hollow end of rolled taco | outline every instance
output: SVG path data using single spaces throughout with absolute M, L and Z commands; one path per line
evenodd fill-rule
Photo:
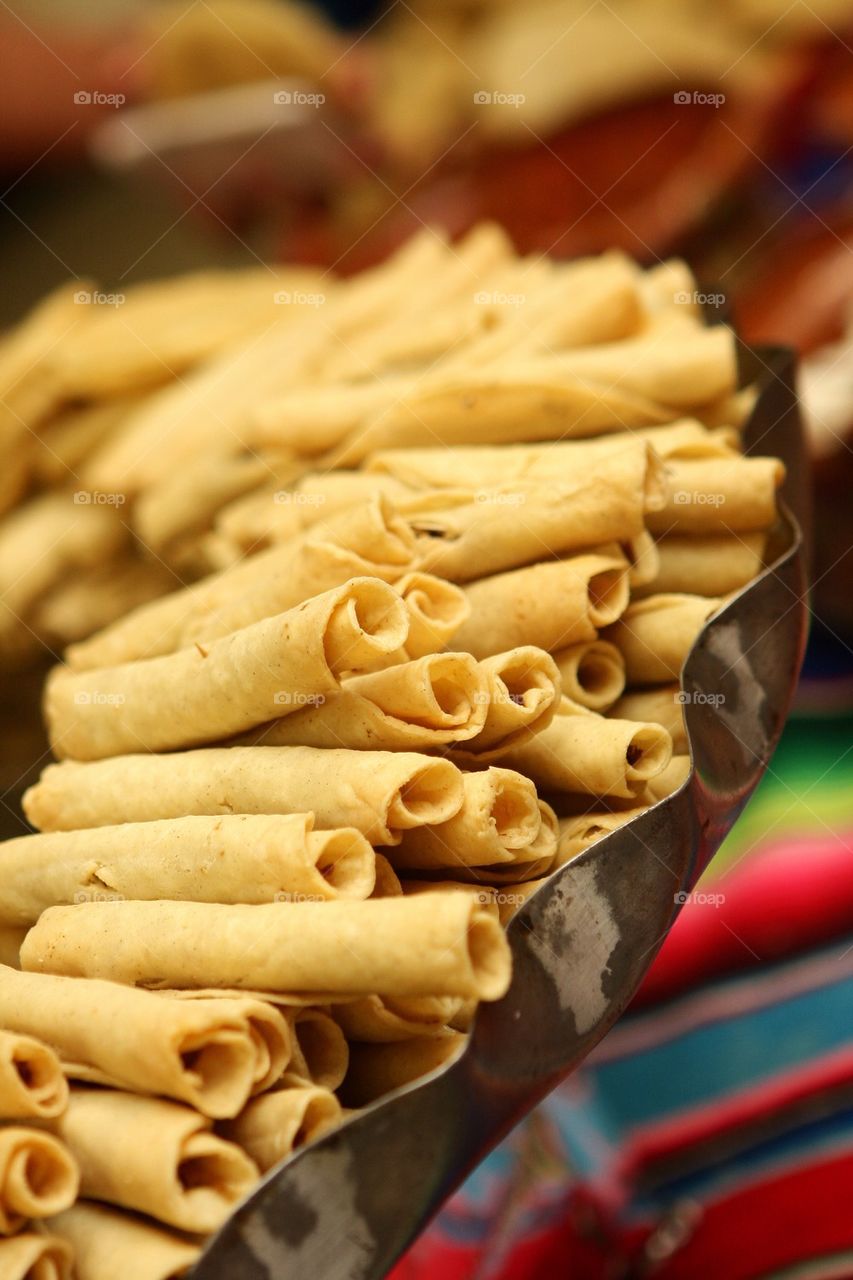
M 598 813 L 567 820 L 560 824 L 559 843 L 556 864 L 561 866 L 585 849 L 645 812 L 645 806 L 612 813 Z
M 462 590 L 453 584 L 433 575 L 424 573 L 413 573 L 397 584 L 399 590 L 414 621 L 424 628 L 437 628 L 437 634 L 443 636 L 458 628 L 470 615 L 471 607 Z M 411 635 L 408 648 L 411 654 Z
M 463 799 L 462 775 L 450 761 L 435 759 L 415 768 L 393 797 L 388 809 L 388 825 L 392 828 L 403 830 L 426 825 L 436 825 L 449 820 L 460 810 Z
M 606 642 L 596 642 L 579 656 L 574 672 L 577 688 L 574 692 L 566 690 L 569 695 L 580 701 L 588 708 L 597 711 L 610 706 L 621 696 L 625 686 L 625 669 L 618 650 Z
M 591 819 L 576 831 L 574 838 L 586 845 L 596 841 L 616 828 L 612 824 L 596 819 Z
M 624 612 L 629 602 L 629 579 L 627 569 L 611 568 L 592 574 L 587 584 L 588 610 L 589 619 L 594 627 L 600 628 L 616 621 Z
M 257 1070 L 257 1051 L 249 1034 L 228 1027 L 212 1034 L 187 1036 L 179 1047 L 179 1055 L 193 1104 L 204 1114 L 216 1119 L 230 1119 L 237 1115 L 245 1104 L 252 1090 Z
M 325 656 L 331 670 L 337 674 L 364 669 L 371 669 L 389 655 L 394 653 L 405 644 L 409 628 L 408 614 L 402 601 L 393 589 L 378 579 L 363 578 L 352 580 L 345 596 L 330 614 L 325 631 Z
M 525 719 L 536 716 L 553 703 L 557 697 L 559 677 L 551 673 L 542 661 L 547 655 L 522 649 L 515 655 L 506 655 L 505 661 L 496 661 L 493 668 L 494 674 L 502 683 L 506 691 L 504 696 L 506 701 L 514 706 Z M 553 660 L 548 657 L 548 665 Z
M 379 494 L 362 509 L 364 529 L 353 529 L 346 542 L 347 547 L 371 563 L 406 567 L 412 565 L 416 547 L 415 536 L 407 520 L 400 516 L 391 501 L 383 494 Z
M 485 687 L 476 661 L 468 654 L 437 654 L 427 657 L 430 696 L 434 706 L 434 712 L 425 722 L 429 727 L 442 728 L 454 728 L 467 726 L 479 704 L 485 718 Z
M 178 1183 L 191 1202 L 195 1202 L 204 1221 L 197 1224 L 200 1229 L 214 1230 L 228 1214 L 232 1205 L 244 1196 L 258 1179 L 259 1174 L 256 1166 L 241 1148 L 207 1133 L 197 1135 L 187 1143 L 185 1156 L 179 1161 L 176 1172 Z
M 666 768 L 672 758 L 672 738 L 662 726 L 651 724 L 636 725 L 626 747 L 626 777 L 631 786 L 641 786 Z
M 339 1025 L 328 1015 L 316 1010 L 306 1010 L 294 1018 L 294 1033 L 297 1049 L 292 1068 L 316 1086 L 333 1090 L 339 1086 L 346 1073 L 349 1055 L 346 1039 Z
M 452 675 L 447 675 L 432 679 L 431 690 L 443 725 L 455 726 L 463 724 L 470 718 L 472 707 L 469 690 Z
M 480 999 L 490 1001 L 500 999 L 510 986 L 512 965 L 510 949 L 501 924 L 491 911 L 477 906 L 471 913 L 467 936 L 467 948 L 477 994 Z
M 75 1201 L 79 1188 L 79 1173 L 73 1158 L 57 1140 L 43 1134 L 29 1133 L 10 1163 L 7 1172 L 7 1197 L 10 1209 L 26 1217 L 45 1218 L 64 1211 Z
M 343 828 L 333 831 L 312 832 L 307 836 L 308 848 L 315 857 L 316 869 L 332 892 L 328 896 L 361 900 L 370 896 L 375 886 L 375 854 L 368 840 L 356 828 Z
M 526 778 L 511 771 L 495 769 L 491 771 L 495 782 L 490 817 L 502 845 L 508 849 L 526 848 L 534 842 L 540 834 L 542 818 L 535 789 Z
M 45 1047 L 34 1041 L 23 1041 L 15 1046 L 11 1056 L 11 1065 L 29 1098 L 41 1115 L 49 1116 L 61 1113 L 68 1096 L 68 1086 L 66 1078 L 58 1068 L 55 1056 Z
M 270 1087 L 281 1075 L 290 1059 L 293 1049 L 293 1044 L 289 1026 L 279 1012 L 268 1005 L 261 1004 L 257 1009 L 253 1009 L 247 1016 L 247 1025 L 250 1038 L 255 1051 L 256 1064 L 252 1094 L 258 1094 Z

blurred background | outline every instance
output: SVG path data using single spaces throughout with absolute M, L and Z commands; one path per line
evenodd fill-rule
M 459 235 L 484 218 L 502 223 L 521 252 L 569 257 L 620 247 L 647 264 L 683 255 L 708 289 L 701 302 L 731 317 L 748 343 L 791 344 L 801 355 L 800 387 L 811 444 L 815 506 L 812 637 L 797 707 L 761 790 L 708 874 L 705 899 L 687 905 L 634 1005 L 587 1065 L 484 1165 L 395 1272 L 396 1280 L 585 1277 L 853 1276 L 853 1043 L 853 309 L 853 5 L 842 0 L 540 0 L 418 0 L 297 6 L 272 0 L 99 0 L 9 0 L 0 9 L 6 68 L 0 88 L 0 326 L 10 326 L 50 290 L 70 279 L 115 298 L 136 284 L 192 270 L 286 262 L 316 269 L 314 283 L 376 263 L 426 223 Z M 17 797 L 46 757 L 36 708 L 44 666 L 30 656 L 3 669 L 1 779 L 5 830 L 18 830 Z

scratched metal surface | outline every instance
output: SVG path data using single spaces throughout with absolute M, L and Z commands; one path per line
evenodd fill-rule
M 579 1063 L 608 1030 L 634 993 L 677 913 L 676 894 L 690 889 L 750 797 L 779 739 L 799 671 L 806 631 L 804 525 L 808 523 L 805 449 L 793 385 L 794 358 L 781 348 L 742 353 L 743 379 L 759 378 L 763 391 L 745 432 L 748 452 L 780 455 L 788 465 L 782 525 L 769 567 L 705 628 L 685 665 L 682 680 L 686 692 L 723 693 L 722 706 L 693 701 L 685 707 L 694 770 L 682 790 L 590 848 L 552 877 L 520 910 L 508 929 L 515 962 L 511 989 L 503 1001 L 482 1007 L 464 1055 L 438 1073 L 379 1102 L 273 1171 L 212 1241 L 191 1276 L 199 1280 L 380 1280 L 463 1178 L 527 1111 Z

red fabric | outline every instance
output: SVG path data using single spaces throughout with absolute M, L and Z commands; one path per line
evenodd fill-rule
M 554 1280 L 557 1276 L 570 1280 L 612 1280 L 606 1258 L 613 1258 L 612 1241 L 605 1241 L 596 1210 L 576 1196 L 560 1223 L 526 1235 L 503 1254 L 500 1249 L 500 1232 L 491 1238 L 485 1254 L 482 1242 L 465 1247 L 433 1231 L 421 1238 L 388 1275 L 387 1280 Z
M 853 832 L 819 838 L 784 841 L 753 854 L 708 888 L 706 893 L 725 894 L 725 900 L 716 907 L 704 901 L 687 902 L 635 999 L 633 1008 L 664 1001 L 730 973 L 806 951 L 849 932 L 853 913 Z
M 655 1280 L 755 1280 L 787 1266 L 851 1248 L 851 1205 L 853 1201 L 853 1155 L 846 1156 L 797 1169 L 789 1174 L 740 1190 L 708 1206 L 695 1232 L 673 1256 L 654 1272 Z M 635 1253 L 643 1244 L 643 1235 L 637 1232 L 633 1241 Z

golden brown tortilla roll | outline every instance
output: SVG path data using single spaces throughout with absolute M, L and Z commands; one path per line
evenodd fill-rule
M 399 897 L 403 892 L 400 880 L 389 861 L 384 855 L 376 853 L 376 885 L 372 897 L 376 898 Z
M 72 570 L 89 567 L 117 552 L 129 536 L 114 503 L 92 500 L 99 496 L 80 490 L 45 493 L 32 498 L 0 523 L 0 596 L 5 610 L 17 617 L 24 617 L 43 595 Z
M 246 1024 L 255 1054 L 255 1064 L 252 1088 L 252 1095 L 261 1093 L 275 1084 L 298 1052 L 289 1015 L 293 1007 L 298 1006 L 308 998 L 303 996 L 282 996 L 277 1006 L 263 996 L 246 991 L 205 988 L 162 990 L 156 993 L 168 999 L 204 1001 L 215 1006 L 218 1002 L 236 1000 Z M 112 1081 L 95 1072 L 76 1069 L 76 1078 L 91 1083 L 113 1085 Z
M 175 585 L 175 578 L 172 572 L 159 562 L 132 558 L 128 553 L 120 558 L 109 560 L 94 568 L 81 570 L 71 577 L 56 584 L 38 603 L 33 612 L 31 625 L 44 642 L 60 650 L 68 644 L 83 640 L 94 632 L 113 623 L 115 619 L 172 590 Z
M 521 646 L 482 660 L 480 668 L 487 682 L 486 718 L 480 733 L 464 747 L 474 762 L 481 764 L 499 757 L 508 746 L 525 740 L 545 727 L 552 717 L 560 696 L 560 678 L 553 659 L 543 651 L 532 646 Z
M 480 658 L 521 645 L 536 646 L 549 652 L 595 638 L 599 628 L 616 621 L 627 607 L 629 599 L 628 564 L 621 555 L 578 555 L 566 560 L 547 561 L 472 582 L 464 590 L 471 610 L 469 619 L 456 633 L 455 644 Z
M 693 320 L 698 320 L 701 314 L 698 303 L 694 301 L 694 293 L 697 289 L 697 281 L 689 266 L 680 258 L 668 258 L 641 272 L 639 276 L 638 285 L 646 311 L 652 316 L 668 313 L 677 308 L 676 314 L 688 314 Z
M 642 594 L 694 593 L 706 596 L 723 596 L 740 589 L 748 583 L 761 571 L 766 538 L 763 533 L 744 533 L 736 535 L 674 536 L 662 537 L 657 544 L 659 564 L 655 577 L 643 587 Z
M 340 692 L 329 695 L 318 705 L 308 706 L 254 734 L 252 740 L 269 746 L 296 745 L 335 748 L 393 750 L 425 750 L 474 738 L 484 728 L 487 712 L 487 682 L 475 659 L 468 653 L 432 654 L 375 672 L 346 679 Z
M 507 352 L 552 350 L 616 340 L 636 331 L 644 318 L 635 265 L 623 253 L 613 251 L 567 263 L 539 259 L 536 265 L 544 274 L 539 282 L 532 272 L 530 259 L 517 261 L 523 270 L 515 287 L 525 287 L 524 306 L 510 309 L 510 315 L 500 324 L 489 329 L 478 345 L 494 355 Z
M 777 458 L 732 456 L 723 458 L 680 461 L 674 460 L 668 463 L 669 494 L 665 507 L 649 516 L 649 528 L 656 533 L 720 534 L 726 531 L 741 533 L 767 530 L 774 524 L 777 516 L 776 495 L 785 475 L 784 464 Z
M 303 463 L 292 465 L 291 488 L 280 482 L 228 504 L 215 517 L 216 533 L 233 547 L 233 557 L 297 537 L 340 511 L 366 501 L 380 493 L 394 500 L 409 493 L 409 487 L 388 476 L 374 484 L 374 477 L 360 472 L 336 471 L 301 474 Z
M 506 768 L 489 767 L 486 771 L 463 774 L 464 801 L 458 813 L 446 823 L 405 832 L 400 844 L 387 853 L 396 870 L 446 868 L 454 869 L 464 866 L 487 866 L 508 862 L 524 862 L 530 860 L 530 849 L 540 832 L 541 818 L 535 785 L 527 778 Z
M 651 446 L 661 459 L 686 456 L 726 456 L 732 453 L 731 440 L 719 436 L 694 419 L 684 419 L 664 426 L 633 429 L 588 439 L 562 440 L 538 444 L 462 445 L 429 448 L 389 449 L 373 455 L 364 462 L 364 476 L 374 475 L 384 484 L 388 478 L 400 486 L 397 497 L 405 487 L 416 488 L 495 487 L 514 476 L 520 479 L 557 481 L 611 454 L 631 450 L 643 453 Z
M 92 306 L 92 321 L 70 333 L 48 361 L 51 370 L 69 399 L 102 399 L 127 392 L 128 388 L 149 389 L 170 380 L 200 361 L 263 330 L 278 317 L 274 293 L 284 288 L 307 290 L 319 286 L 319 274 L 306 269 L 271 273 L 266 266 L 249 269 L 184 273 L 176 277 L 139 284 L 129 288 L 120 307 Z
M 0 1129 L 0 1235 L 11 1235 L 18 1231 L 27 1220 L 48 1218 L 70 1207 L 77 1198 L 80 1181 L 77 1165 L 65 1145 L 50 1134 L 22 1127 L 10 1126 Z
M 594 711 L 603 712 L 613 705 L 623 692 L 625 684 L 625 667 L 621 652 L 612 644 L 604 640 L 595 639 L 557 651 L 553 656 L 560 673 L 563 693 L 573 701 Z
M 413 572 L 403 576 L 394 584 L 409 614 L 409 630 L 404 649 L 406 655 L 413 659 L 441 650 L 448 646 L 469 615 L 469 606 L 462 590 L 453 584 L 430 574 Z
M 255 1067 L 252 1094 L 259 1094 L 274 1084 L 291 1060 L 295 1047 L 290 1024 L 284 1017 L 281 1010 L 260 999 L 245 997 L 241 1005 L 241 1011 L 246 1023 L 255 1053 Z M 212 992 L 209 998 L 212 1004 L 216 1002 L 216 993 Z M 239 992 L 232 997 L 240 1001 Z
M 54 754 L 80 759 L 96 759 L 141 749 L 167 750 L 220 740 L 276 717 L 284 717 L 340 688 L 341 675 L 351 670 L 369 670 L 404 641 L 408 627 L 405 607 L 391 587 L 377 579 L 353 579 L 349 584 L 315 597 L 289 612 L 259 622 L 205 646 L 198 645 L 161 657 L 83 672 L 64 667 L 55 668 L 48 680 L 45 697 L 45 713 Z
M 258 621 L 282 613 L 323 592 L 345 585 L 355 577 L 375 577 L 393 582 L 413 569 L 416 556 L 415 538 L 407 524 L 380 501 L 357 506 L 332 530 L 326 527 L 320 540 L 308 538 L 264 551 L 184 589 L 146 605 L 82 644 L 70 648 L 65 659 L 76 669 L 111 666 L 137 658 L 152 658 L 198 643 L 204 644 Z M 396 647 L 405 642 L 405 632 Z
M 143 491 L 134 505 L 133 514 L 134 530 L 142 544 L 158 555 L 169 559 L 182 542 L 193 536 L 207 531 L 220 508 L 270 478 L 270 464 L 256 454 L 236 454 L 231 450 L 222 450 L 198 459 L 193 467 L 182 470 Z
M 0 1026 L 50 1044 L 61 1058 L 67 1074 L 144 1093 L 157 1093 L 186 1102 L 215 1119 L 237 1114 L 255 1087 L 259 1071 L 269 1065 L 272 1040 L 270 1032 L 261 1054 L 259 1023 L 252 1021 L 258 1002 L 243 998 L 202 1001 L 182 1001 L 105 982 L 91 983 L 0 968 Z M 279 1022 L 280 1045 L 289 1046 L 286 1022 L 271 1009 L 265 1023 Z M 285 1069 L 278 1053 L 277 1070 Z
M 511 350 L 535 353 L 617 340 L 635 332 L 642 320 L 642 308 L 633 264 L 620 253 L 608 253 L 595 257 L 551 267 L 541 288 L 534 291 L 524 306 L 500 325 L 487 331 L 478 342 L 478 361 L 485 354 L 493 358 Z M 529 261 L 519 263 L 523 268 L 519 283 L 521 288 L 527 289 L 531 274 Z M 459 352 L 460 364 L 466 353 Z M 510 285 L 510 292 L 519 285 Z
M 26 1233 L 0 1241 L 0 1272 L 6 1280 L 71 1280 L 73 1255 L 72 1249 L 66 1242 L 53 1237 L 40 1234 Z
M 275 1087 L 284 1087 L 282 1080 L 294 1078 L 330 1090 L 336 1090 L 346 1075 L 349 1054 L 347 1042 L 339 1024 L 329 1013 L 317 1008 L 307 1007 L 285 1011 L 285 1015 L 292 1034 L 293 1052 L 285 1075 L 275 1082 Z
M 737 429 L 731 426 L 708 427 L 705 423 L 694 419 L 687 418 L 666 426 L 643 429 L 642 435 L 664 461 L 681 461 L 732 457 L 740 452 L 740 438 Z
M 457 998 L 428 997 L 401 999 L 371 995 L 358 1000 L 332 1006 L 332 1013 L 348 1040 L 375 1043 L 386 1043 L 410 1039 L 420 1035 L 429 1036 L 439 1034 L 460 1009 L 462 1001 Z M 429 891 L 429 884 L 417 882 L 417 892 Z
M 294 1151 L 306 1145 L 338 1125 L 344 1119 L 341 1106 L 333 1091 L 313 1085 L 294 1084 L 253 1100 L 237 1118 L 223 1127 L 223 1132 L 231 1141 L 243 1148 L 261 1171 L 265 1173 Z
M 272 1086 L 289 1064 L 296 1049 L 291 1024 L 283 1015 L 281 1010 L 262 1000 L 249 998 L 244 1002 L 243 1011 L 256 1054 L 255 1074 L 252 1093 L 257 1095 Z M 210 1001 L 216 1001 L 215 993 L 210 994 Z M 235 998 L 239 999 L 239 995 L 235 993 Z
M 353 829 L 314 832 L 312 814 L 272 815 L 198 816 L 19 837 L 0 844 L 0 923 L 31 926 L 46 907 L 105 898 L 194 900 L 220 902 L 271 902 L 278 899 L 367 898 L 374 888 L 374 852 L 365 837 Z
M 628 562 L 628 578 L 632 593 L 654 580 L 659 570 L 660 560 L 657 543 L 649 532 L 645 529 L 633 537 L 618 544 L 620 552 Z
M 49 1231 L 69 1244 L 73 1250 L 75 1280 L 115 1280 L 119 1275 L 124 1280 L 181 1280 L 198 1260 L 201 1252 L 200 1245 L 156 1226 L 142 1218 L 81 1199 L 72 1209 L 49 1221 Z
M 665 769 L 671 757 L 672 747 L 670 736 L 660 725 L 605 718 L 572 703 L 564 697 L 551 724 L 533 739 L 509 752 L 504 758 L 506 764 L 527 774 L 543 789 L 631 799 L 641 792 L 649 780 Z
M 217 986 L 258 991 L 314 991 L 345 995 L 454 995 L 498 999 L 508 988 L 511 962 L 506 940 L 491 916 L 461 895 L 439 893 L 344 904 L 335 902 L 241 906 L 160 902 L 117 902 L 50 908 L 30 932 L 22 949 L 22 964 L 31 972 L 65 972 L 74 977 L 105 977 L 132 984 L 186 987 Z
M 429 880 L 410 879 L 402 882 L 404 894 L 413 894 L 438 891 L 468 894 L 479 904 L 488 908 L 496 918 L 499 918 L 497 899 L 497 888 L 480 884 L 475 882 L 469 883 L 462 882 L 455 879 Z M 409 1035 L 417 1034 L 416 1030 Z
M 723 325 L 685 328 L 674 330 L 669 326 L 619 342 L 578 349 L 561 355 L 555 362 L 563 374 L 585 379 L 607 388 L 613 387 L 680 410 L 689 410 L 703 405 L 733 391 L 737 380 L 735 339 L 732 331 Z
M 379 450 L 440 445 L 508 443 L 588 436 L 669 421 L 674 414 L 671 409 L 619 385 L 608 386 L 564 372 L 555 358 L 528 358 L 505 369 L 476 368 L 426 382 L 409 392 L 401 383 L 388 406 L 366 421 L 362 421 L 334 454 L 335 466 L 353 466 Z
M 0 1030 L 0 1121 L 47 1118 L 59 1115 L 64 1111 L 68 1100 L 68 1084 L 58 1057 L 52 1048 L 31 1037 L 10 1031 Z
M 458 866 L 454 868 L 454 879 L 467 882 L 490 895 L 498 891 L 500 887 L 545 876 L 552 868 L 557 848 L 558 834 L 558 821 L 555 811 L 541 798 L 538 802 L 541 824 L 538 834 L 526 848 L 526 861 L 500 862 L 481 867 L 469 866 Z M 494 906 L 493 898 L 489 897 L 489 905 Z
M 416 293 L 397 293 L 393 312 L 388 311 L 369 326 L 361 325 L 346 344 L 341 343 L 328 353 L 323 372 L 334 382 L 351 378 L 359 382 L 382 371 L 382 385 L 388 382 L 388 364 L 394 362 L 410 366 L 427 358 L 427 353 L 435 348 L 435 335 L 428 332 L 434 323 L 433 317 L 446 321 L 453 313 L 455 304 L 461 301 L 471 306 L 475 290 L 481 288 L 484 274 L 517 269 L 512 248 L 505 232 L 493 224 L 484 223 L 472 229 L 419 285 Z M 283 415 L 287 420 L 283 427 L 292 427 L 298 447 L 308 452 L 314 448 L 309 425 L 305 420 L 299 421 L 292 410 Z M 420 305 L 416 312 L 413 304 L 416 296 Z M 354 289 L 351 284 L 345 291 L 345 297 Z M 328 434 L 323 443 L 326 448 L 329 442 Z
M 0 966 L 5 966 L 15 969 L 20 969 L 19 953 L 26 933 L 26 928 L 11 927 L 0 925 Z
M 652 595 L 631 604 L 618 622 L 608 630 L 606 638 L 617 646 L 623 654 L 628 684 L 648 685 L 678 679 L 685 661 L 706 622 L 723 605 L 721 599 L 688 594 L 669 593 Z
M 93 308 L 79 305 L 78 294 L 84 283 L 78 279 L 60 286 L 41 301 L 12 329 L 4 333 L 0 351 L 0 445 L 3 449 L 4 465 L 0 482 L 0 512 L 15 503 L 26 485 L 32 453 L 29 444 L 29 433 L 38 429 L 62 403 L 63 395 L 57 380 L 46 366 L 46 361 L 77 327 L 91 320 Z M 25 466 L 20 466 L 21 458 L 26 458 Z
M 34 444 L 33 470 L 35 478 L 45 487 L 54 487 L 65 483 L 79 473 L 86 459 L 121 426 L 129 413 L 141 404 L 143 398 L 137 394 L 119 395 L 104 402 L 90 402 L 64 407 L 45 424 Z
M 739 433 L 756 404 L 759 393 L 758 385 L 753 382 L 702 407 L 696 414 L 697 418 L 711 430 L 735 431 L 735 445 L 739 445 Z
M 650 780 L 644 794 L 644 799 L 647 804 L 653 804 L 668 797 L 681 787 L 689 776 L 691 765 L 689 755 L 674 755 L 666 769 L 658 776 Z
M 584 814 L 560 820 L 559 826 L 560 832 L 556 866 L 562 866 L 593 843 L 628 823 L 635 817 L 646 811 L 647 805 L 640 806 L 615 812 L 591 810 Z
M 334 376 L 360 378 L 399 365 L 410 367 L 433 361 L 469 336 L 480 332 L 496 320 L 497 305 L 493 310 L 474 294 L 482 287 L 484 278 L 503 280 L 509 274 L 516 280 L 520 274 L 520 266 L 506 232 L 493 223 L 481 223 L 455 244 L 443 266 L 422 286 L 417 299 L 401 300 L 397 314 L 390 314 L 366 335 L 354 350 L 343 348 L 333 354 L 328 369 Z M 433 103 L 432 92 L 443 87 L 432 71 L 424 77 L 430 80 L 429 101 Z M 411 120 L 404 123 L 402 136 L 409 137 L 419 151 L 409 127 Z M 491 314 L 479 324 L 473 319 L 477 312 Z M 380 100 L 387 92 L 388 86 L 385 82 L 379 89 Z M 380 73 L 379 80 L 387 82 L 387 73 Z M 393 149 L 395 144 L 386 136 L 385 140 Z M 445 80 L 444 89 L 454 90 Z M 431 115 L 442 114 L 441 106 Z M 449 29 L 441 23 L 446 36 Z M 447 60 L 439 55 L 446 68 Z
M 435 491 L 410 500 L 400 508 L 416 536 L 422 569 L 457 582 L 468 582 L 542 560 L 543 555 L 566 556 L 590 545 L 629 539 L 643 530 L 646 510 L 664 500 L 659 465 L 636 453 L 610 455 L 575 479 L 553 483 L 509 481 L 500 489 Z
M 382 1044 L 353 1044 L 349 1071 L 340 1094 L 346 1106 L 360 1107 L 443 1066 L 459 1055 L 467 1041 L 467 1035 L 447 1028 L 442 1034 L 429 1037 L 420 1036 L 411 1040 Z
M 86 484 L 108 491 L 119 489 L 131 497 L 171 476 L 222 445 L 241 447 L 255 396 L 265 397 L 275 387 L 287 384 L 317 356 L 329 335 L 318 328 L 319 317 L 300 317 L 301 328 L 298 332 L 292 322 L 300 312 L 297 307 L 276 307 L 276 316 L 265 332 L 207 362 L 143 402 L 139 409 L 129 415 L 119 431 L 85 462 L 82 474 Z M 252 386 L 252 396 L 247 397 L 246 388 Z
M 295 386 L 274 399 L 260 404 L 255 411 L 248 435 L 248 442 L 252 448 L 285 448 L 304 455 L 324 454 L 339 445 L 364 421 L 383 411 L 394 396 L 412 390 L 417 382 L 411 375 L 401 374 L 373 381 L 329 383 L 322 385 L 311 384 Z
M 645 689 L 628 691 L 611 709 L 611 714 L 617 719 L 653 722 L 664 726 L 672 738 L 674 755 L 687 754 L 688 746 L 683 711 L 684 697 L 677 682 Z
M 132 755 L 86 764 L 67 761 L 48 768 L 23 799 L 29 821 L 42 830 L 72 829 L 177 817 L 189 814 L 265 814 L 314 812 L 317 828 L 355 827 L 375 845 L 398 844 L 401 832 L 417 826 L 447 821 L 462 806 L 463 792 L 461 773 L 451 762 L 416 753 L 336 750 L 305 747 L 232 747 L 162 755 Z
M 74 1087 L 66 1113 L 50 1123 L 50 1131 L 63 1143 L 79 1167 L 81 1196 L 145 1213 L 157 1221 L 197 1235 L 215 1232 L 258 1180 L 259 1170 L 241 1148 L 213 1134 L 212 1122 L 185 1105 L 113 1090 Z M 120 1155 L 116 1148 L 116 1135 L 121 1137 Z
M 276 321 L 261 335 L 190 372 L 174 389 L 167 389 L 101 460 L 100 474 L 109 481 L 118 473 L 135 491 L 191 462 L 217 441 L 246 439 L 248 419 L 254 406 L 314 373 L 328 353 L 330 340 L 358 341 L 359 335 L 378 321 L 386 322 L 390 309 L 410 301 L 420 282 L 431 277 L 446 250 L 434 228 L 414 237 L 384 263 L 361 274 L 319 307 L 304 308 L 294 305 L 276 307 Z

